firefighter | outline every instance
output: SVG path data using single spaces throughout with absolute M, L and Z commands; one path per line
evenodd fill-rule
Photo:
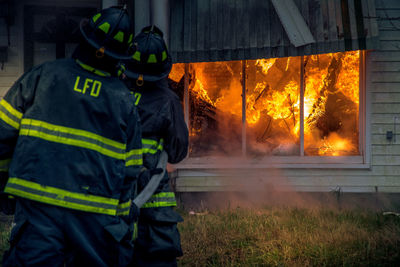
M 188 130 L 184 120 L 183 111 L 178 97 L 168 86 L 167 77 L 172 67 L 172 61 L 163 38 L 163 32 L 154 25 L 144 28 L 133 40 L 133 55 L 130 60 L 124 61 L 125 71 L 123 76 L 128 87 L 132 90 L 136 97 L 136 102 L 141 120 L 142 130 L 143 166 L 149 170 L 155 170 L 161 151 L 167 151 L 169 163 L 177 163 L 186 157 L 188 149 Z M 176 204 L 175 196 L 170 187 L 168 173 L 166 172 L 153 196 L 143 206 L 140 210 L 138 225 L 138 236 L 135 242 L 133 266 L 176 266 L 176 257 L 181 256 L 180 236 L 177 227 L 177 223 L 182 221 L 181 217 L 173 208 Z M 152 172 L 146 172 L 138 179 L 138 191 L 142 190 L 149 180 Z
M 130 20 L 125 8 L 112 7 L 104 10 L 81 23 L 82 40 L 71 58 L 60 59 L 42 64 L 25 73 L 9 90 L 0 102 L 0 161 L 6 162 L 9 175 L 4 191 L 16 198 L 15 218 L 10 238 L 10 249 L 5 253 L 3 266 L 109 266 L 125 266 L 132 258 L 132 229 L 121 216 L 134 216 L 135 209 L 130 203 L 131 190 L 139 172 L 142 161 L 140 121 L 134 102 L 135 98 L 116 74 L 116 66 L 119 60 L 129 57 L 128 50 L 133 38 Z

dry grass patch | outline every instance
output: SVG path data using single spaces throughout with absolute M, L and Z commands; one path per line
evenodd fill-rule
M 179 266 L 377 266 L 389 266 L 400 262 L 400 218 L 393 216 L 384 216 L 380 213 L 363 211 L 345 211 L 313 209 L 285 208 L 245 209 L 239 209 L 232 210 L 212 212 L 205 215 L 184 215 L 185 222 L 181 223 L 180 227 L 184 256 L 179 259 Z

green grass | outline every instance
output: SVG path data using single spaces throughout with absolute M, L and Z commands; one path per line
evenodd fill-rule
M 238 208 L 234 210 L 211 212 L 201 215 L 191 215 L 182 211 L 185 221 L 179 225 L 184 253 L 179 260 L 179 266 L 394 266 L 400 264 L 400 217 L 392 216 L 384 216 L 380 213 L 364 211 L 345 211 L 313 209 L 286 208 L 267 208 L 254 210 Z
M 392 215 L 383 216 L 381 212 L 350 210 L 289 208 L 268 208 L 250 209 L 240 208 L 221 211 L 199 213 L 190 216 L 187 211 L 180 211 L 185 220 L 179 226 L 184 254 L 178 261 L 178 266 L 400 266 L 400 217 Z M 11 225 L 10 219 L 0 220 L 0 260 L 8 245 L 8 239 Z
M 12 216 L 6 216 L 2 214 L 0 216 L 0 267 L 1 265 L 4 252 L 8 249 L 9 245 L 8 241 L 12 224 Z

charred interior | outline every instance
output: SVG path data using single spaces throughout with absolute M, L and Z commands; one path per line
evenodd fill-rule
M 278 156 L 299 156 L 302 149 L 305 156 L 340 156 L 359 155 L 359 99 L 360 51 L 353 51 L 298 57 L 276 58 L 241 61 L 190 63 L 186 75 L 188 75 L 190 146 L 190 157 L 219 156 L 239 156 L 243 154 L 243 140 L 245 140 L 245 152 L 247 157 Z M 170 76 L 171 85 L 183 100 L 185 85 L 185 65 L 175 64 Z M 301 93 L 301 84 L 304 80 L 304 94 Z M 300 117 L 302 107 L 304 118 Z M 302 137 L 304 148 L 300 146 Z M 303 94 L 303 108 L 301 99 Z

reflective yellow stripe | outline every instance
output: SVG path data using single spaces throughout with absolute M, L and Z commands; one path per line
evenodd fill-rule
M 4 107 L 13 115 L 19 119 L 21 119 L 23 115 L 23 114 L 13 107 L 3 98 L 0 102 L 0 104 Z
M 126 161 L 125 165 L 126 167 L 133 166 L 138 166 L 143 165 L 143 159 L 134 159 Z
M 5 188 L 4 192 L 25 198 L 40 202 L 63 207 L 73 209 L 89 212 L 102 213 L 100 214 L 116 215 L 116 211 L 118 203 L 118 199 L 108 198 L 104 197 L 72 192 L 62 189 L 49 186 L 45 186 L 34 182 L 14 177 L 10 177 Z
M 126 161 L 125 166 L 128 167 L 128 166 L 141 165 L 143 164 L 142 149 L 133 149 L 126 153 Z
M 169 201 L 171 202 L 163 201 L 159 201 L 161 202 L 146 203 L 141 207 L 144 208 L 149 208 L 164 207 L 177 206 L 177 205 L 176 201 Z
M 157 141 L 150 139 L 144 139 L 143 137 L 142 142 L 143 149 L 142 147 L 143 154 L 147 153 L 150 154 L 154 154 L 158 152 L 163 150 L 163 144 L 164 140 L 162 138 L 159 143 Z
M 129 215 L 131 203 L 131 200 L 130 200 L 127 202 L 118 204 L 117 208 L 117 212 L 116 215 L 120 216 Z
M 155 194 L 151 197 L 169 197 L 174 198 L 175 196 L 174 192 L 161 192 L 157 194 Z
M 21 119 L 21 126 L 20 135 L 31 136 L 54 142 L 90 149 L 98 152 L 104 155 L 118 159 L 125 160 L 126 155 L 125 154 L 126 145 L 90 132 L 86 131 L 52 124 L 37 120 L 29 119 Z
M 150 208 L 161 207 L 176 206 L 175 195 L 173 192 L 160 192 L 162 193 L 155 194 L 141 207 L 144 208 Z
M 126 158 L 128 158 L 134 155 L 142 155 L 142 149 L 134 149 L 130 150 L 130 151 L 126 153 Z
M 3 98 L 0 102 L 0 119 L 7 123 L 9 125 L 16 129 L 20 129 L 20 121 L 22 117 L 23 114 L 14 108 Z
M 110 77 L 111 75 L 110 73 L 103 71 L 97 69 L 84 63 L 77 59 L 76 60 L 77 64 L 78 64 L 84 69 L 97 75 L 105 77 Z
M 132 241 L 133 241 L 137 238 L 138 234 L 138 223 L 136 222 L 134 222 L 133 229 Z
M 0 160 L 0 171 L 5 172 L 7 172 L 9 168 L 9 165 L 11 161 L 11 159 L 3 159 L 5 160 Z

